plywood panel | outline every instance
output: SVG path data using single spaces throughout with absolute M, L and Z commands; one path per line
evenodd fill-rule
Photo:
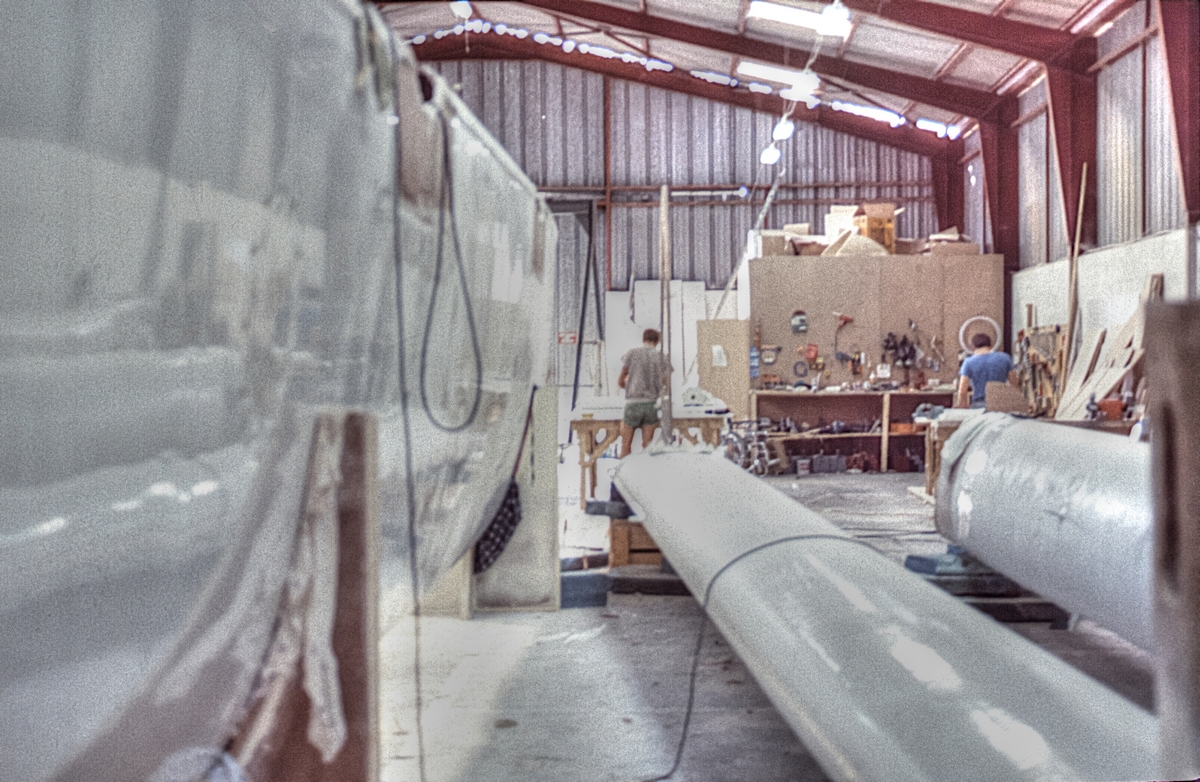
M 881 357 L 883 336 L 888 332 L 912 337 L 909 318 L 917 323 L 921 349 L 928 352 L 932 337 L 940 336 L 939 346 L 946 359 L 938 374 L 926 369 L 926 375 L 952 381 L 957 369 L 958 329 L 967 318 L 983 314 L 1004 325 L 1002 257 L 997 255 L 931 256 L 848 256 L 830 257 L 781 256 L 753 259 L 748 264 L 751 334 L 756 323 L 761 323 L 763 345 L 779 344 L 783 349 L 775 372 L 788 381 L 794 381 L 792 366 L 798 357 L 794 349 L 812 341 L 826 359 L 830 385 L 864 378 L 851 376 L 850 369 L 834 360 L 834 335 L 839 311 L 855 318 L 839 335 L 837 349 L 847 353 L 862 350 L 867 356 L 865 371 Z M 789 318 L 796 308 L 807 311 L 810 329 L 806 335 L 792 335 Z
M 1003 332 L 1005 321 L 1003 309 L 1003 257 L 998 255 L 980 255 L 976 256 L 943 256 L 944 282 L 943 311 L 944 331 L 947 348 L 947 358 L 952 359 L 961 348 L 958 338 L 959 327 L 969 318 L 979 315 L 987 315 L 999 323 Z M 966 337 L 969 343 L 971 335 L 977 331 L 984 331 L 990 334 L 990 328 L 980 323 L 979 328 L 970 330 Z
M 944 289 L 943 256 L 892 256 L 881 260 L 880 285 L 880 324 L 881 340 L 875 344 L 871 357 L 873 362 L 879 359 L 882 352 L 881 337 L 890 331 L 898 338 L 904 335 L 917 340 L 920 350 L 933 357 L 930 343 L 934 337 L 938 338 L 938 347 L 945 353 L 943 345 L 944 334 L 943 313 Z M 928 378 L 952 378 L 957 368 L 952 362 L 944 362 L 937 373 L 931 368 L 921 368 Z M 909 321 L 916 322 L 917 332 L 911 331 Z
M 700 387 L 726 402 L 735 420 L 746 419 L 749 415 L 748 399 L 749 385 L 749 359 L 750 329 L 747 320 L 702 320 L 696 322 L 698 347 L 697 366 Z M 726 359 L 726 367 L 713 366 L 713 345 L 721 346 Z
M 793 363 L 800 358 L 795 349 L 811 342 L 818 345 L 820 355 L 825 357 L 830 376 L 822 379 L 822 385 L 856 380 L 849 368 L 834 359 L 835 333 L 838 320 L 835 311 L 855 318 L 837 337 L 837 349 L 847 353 L 862 349 L 869 357 L 876 354 L 880 336 L 879 288 L 881 260 L 891 261 L 893 257 L 852 256 L 836 257 L 804 256 L 776 256 L 749 260 L 751 329 L 760 322 L 762 327 L 762 343 L 782 346 L 776 372 L 787 382 L 798 380 L 792 373 Z M 790 322 L 792 312 L 799 309 L 808 313 L 809 331 L 805 334 L 792 334 Z

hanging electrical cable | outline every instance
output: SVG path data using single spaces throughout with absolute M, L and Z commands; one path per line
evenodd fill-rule
M 444 116 L 438 113 L 442 135 L 442 178 L 439 201 L 437 248 L 431 294 L 422 343 L 419 377 L 419 388 L 423 408 L 433 424 L 444 432 L 453 433 L 466 430 L 475 420 L 482 399 L 482 360 L 465 267 L 462 255 L 454 204 L 449 128 Z M 440 290 L 444 257 L 445 216 L 449 214 L 451 238 L 465 306 L 465 314 L 470 339 L 476 377 L 473 400 L 468 414 L 461 423 L 452 425 L 439 420 L 432 410 L 427 393 L 427 375 L 429 348 L 438 294 Z

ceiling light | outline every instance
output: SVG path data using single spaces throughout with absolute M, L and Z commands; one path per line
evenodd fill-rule
M 787 140 L 793 136 L 795 128 L 794 122 L 790 118 L 784 117 L 774 127 L 772 136 L 774 140 L 779 141 Z
M 782 153 L 777 146 L 773 143 L 763 150 L 760 156 L 760 162 L 764 165 L 772 165 L 778 162 Z
M 918 129 L 928 131 L 937 134 L 939 138 L 945 137 L 947 132 L 947 127 L 945 124 L 922 118 L 918 118 L 915 124 Z
M 458 0 L 449 3 L 450 9 L 455 16 L 465 20 L 471 18 L 473 11 L 471 4 L 468 0 Z
M 848 38 L 852 30 L 849 9 L 838 0 L 834 0 L 831 4 L 822 9 L 820 23 L 817 29 L 818 34 L 829 37 L 838 37 L 844 40 Z
M 737 73 L 743 76 L 792 85 L 802 78 L 801 71 L 770 66 L 752 62 L 742 61 L 737 68 Z
M 906 124 L 905 118 L 892 111 L 873 106 L 866 106 L 834 100 L 830 106 L 835 110 L 849 113 L 887 123 L 893 127 Z
M 804 101 L 815 93 L 821 84 L 819 77 L 809 69 L 798 71 L 750 62 L 740 62 L 737 69 L 738 75 L 785 84 L 790 87 L 780 92 L 780 96 L 787 100 Z
M 836 0 L 819 13 L 759 0 L 752 0 L 746 18 L 756 18 L 810 29 L 824 36 L 847 38 L 850 32 L 849 9 Z

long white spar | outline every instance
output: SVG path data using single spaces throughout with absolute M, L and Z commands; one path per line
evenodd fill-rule
M 738 652 L 777 709 L 832 778 L 845 781 L 1142 780 L 1157 778 L 1157 723 L 1152 716 L 1094 680 L 849 537 L 815 513 L 716 456 L 673 452 L 626 458 L 614 480 L 623 495 L 639 507 L 644 524 L 694 594 L 702 601 L 714 577 L 706 608 L 709 617 Z

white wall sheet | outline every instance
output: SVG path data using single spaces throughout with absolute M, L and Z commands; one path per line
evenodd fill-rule
M 1180 229 L 1154 235 L 1134 242 L 1104 248 L 1083 254 L 1079 260 L 1079 294 L 1080 322 L 1077 334 L 1080 338 L 1100 328 L 1112 330 L 1119 327 L 1134 313 L 1148 274 L 1164 274 L 1164 297 L 1169 300 L 1188 299 L 1193 272 L 1189 267 L 1188 230 Z M 1064 324 L 1067 320 L 1069 287 L 1068 261 L 1063 260 L 1021 270 L 1013 276 L 1012 335 L 1025 324 L 1025 304 L 1034 304 L 1036 325 Z
M 457 560 L 483 529 L 518 443 L 531 385 L 547 378 L 554 227 L 532 184 L 443 85 L 431 105 L 422 105 L 411 52 L 401 46 L 399 128 L 393 124 L 387 53 L 362 50 L 367 21 L 361 6 L 336 0 L 176 3 L 169 0 L 44 5 L 0 2 L 0 277 L 0 442 L 0 650 L 0 778 L 4 780 L 118 782 L 146 779 L 178 749 L 223 747 L 243 714 L 272 635 L 299 522 L 314 425 L 319 413 L 362 408 L 380 419 L 380 482 L 387 560 L 407 561 L 407 477 L 414 481 L 422 584 Z M 441 116 L 451 139 L 455 221 L 463 262 L 447 249 L 434 297 L 440 173 L 439 139 L 403 169 L 406 200 L 396 204 L 397 152 Z M 406 428 L 399 407 L 399 355 L 405 357 L 412 421 Z M 461 423 L 477 397 L 477 415 L 459 431 L 438 430 L 432 419 Z M 464 293 L 470 296 L 479 361 L 475 361 Z M 421 405 L 418 380 L 424 357 L 429 394 Z

